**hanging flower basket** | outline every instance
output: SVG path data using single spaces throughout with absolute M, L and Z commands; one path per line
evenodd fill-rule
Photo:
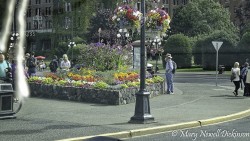
M 128 5 L 122 5 L 124 6 L 119 6 L 119 7 L 115 9 L 114 14 L 112 17 L 112 21 L 120 28 L 124 28 L 131 29 L 131 28 L 135 29 L 139 29 L 140 27 L 140 22 L 142 14 L 142 13 L 137 10 L 132 8 Z
M 161 9 L 157 8 L 157 9 L 149 11 L 147 14 L 147 18 L 145 23 L 147 30 L 160 31 L 162 33 L 164 33 L 171 27 L 169 26 L 170 22 L 170 17 L 167 12 Z

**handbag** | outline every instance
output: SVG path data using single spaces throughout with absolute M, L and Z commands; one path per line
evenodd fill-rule
M 234 72 L 233 71 L 230 78 L 231 82 L 236 78 L 236 73 Z

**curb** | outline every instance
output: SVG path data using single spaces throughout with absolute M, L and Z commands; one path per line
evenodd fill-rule
M 132 130 L 119 132 L 115 133 L 110 133 L 97 135 L 89 136 L 74 138 L 65 139 L 59 140 L 57 141 L 85 141 L 98 137 L 107 137 L 120 139 L 131 138 L 138 136 L 140 136 L 158 133 L 171 131 L 175 130 L 179 130 L 187 128 L 191 128 L 204 126 L 213 124 L 225 122 L 233 120 L 240 119 L 245 117 L 250 116 L 250 109 L 247 110 L 233 114 L 224 116 L 202 120 L 187 122 L 169 125 L 159 126 L 147 128 L 139 129 Z

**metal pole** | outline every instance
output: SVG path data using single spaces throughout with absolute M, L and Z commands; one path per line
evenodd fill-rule
M 218 73 L 218 43 L 217 45 L 216 48 L 217 46 L 216 57 L 216 85 L 217 87 L 217 83 Z
M 157 72 L 158 59 L 158 55 L 157 57 L 158 51 L 158 42 L 156 42 L 156 51 L 157 51 L 155 55 L 156 55 L 156 60 L 155 73 Z
M 132 123 L 138 123 L 142 124 L 145 123 L 149 123 L 154 122 L 154 117 L 150 114 L 150 110 L 149 97 L 150 93 L 145 89 L 145 76 L 146 72 L 145 63 L 145 25 L 145 0 L 141 0 L 141 9 L 143 17 L 142 19 L 141 28 L 141 42 L 140 40 L 141 45 L 140 50 L 141 50 L 140 63 L 140 88 L 139 92 L 136 93 L 136 96 L 135 111 L 133 118 L 132 116 L 129 122 Z

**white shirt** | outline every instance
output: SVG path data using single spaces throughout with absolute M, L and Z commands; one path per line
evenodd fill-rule
M 236 74 L 236 78 L 232 81 L 240 81 L 240 76 L 239 78 L 240 74 L 240 68 L 232 68 L 231 70 L 232 74 L 234 72 Z
M 63 62 L 62 60 L 60 65 L 62 69 L 68 70 L 71 66 L 71 64 L 69 60 L 65 61 L 64 59 Z

